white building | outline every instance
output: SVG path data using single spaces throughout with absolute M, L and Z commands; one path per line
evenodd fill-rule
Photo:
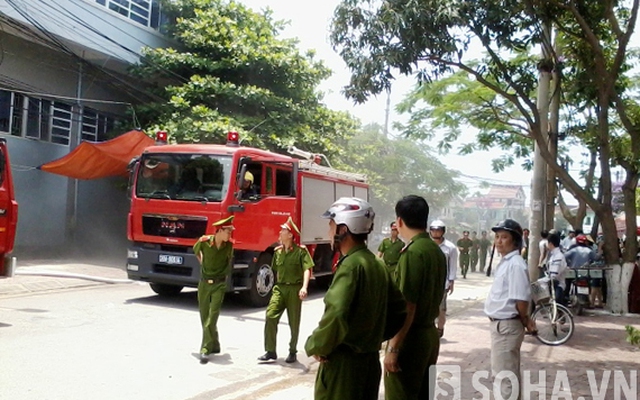
M 138 61 L 142 47 L 166 47 L 171 43 L 157 31 L 163 19 L 157 0 L 0 0 L 0 134 L 8 140 L 19 209 L 19 216 L 16 251 L 18 257 L 37 250 L 68 247 L 79 242 L 85 247 L 109 251 L 112 237 L 117 244 L 127 243 L 125 230 L 128 201 L 120 179 L 80 181 L 46 173 L 33 168 L 68 154 L 82 140 L 99 141 L 108 139 L 107 133 L 123 133 L 136 127 L 129 113 L 131 103 L 149 100 L 149 95 L 143 85 L 127 76 L 127 67 Z

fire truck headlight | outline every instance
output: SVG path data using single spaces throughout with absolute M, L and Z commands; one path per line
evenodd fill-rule
M 138 259 L 138 252 L 135 250 L 127 250 L 127 258 L 132 259 Z
M 127 270 L 133 271 L 137 271 L 139 270 L 139 266 L 135 264 L 127 264 Z

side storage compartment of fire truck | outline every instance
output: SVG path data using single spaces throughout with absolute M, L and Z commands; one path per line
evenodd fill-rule
M 313 278 L 318 286 L 327 288 L 330 284 L 334 273 L 334 266 L 339 256 L 331 245 L 332 238 L 328 238 L 328 221 L 320 217 L 333 202 L 342 197 L 357 197 L 368 200 L 368 188 L 363 175 L 345 172 L 312 164 L 300 163 L 301 175 L 301 242 L 314 250 L 312 254 L 314 261 Z

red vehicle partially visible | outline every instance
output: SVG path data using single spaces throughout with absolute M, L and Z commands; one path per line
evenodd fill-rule
M 10 266 L 10 255 L 14 248 L 15 238 L 18 216 L 18 204 L 15 199 L 15 194 L 6 139 L 0 137 L 0 277 L 6 277 L 12 273 Z

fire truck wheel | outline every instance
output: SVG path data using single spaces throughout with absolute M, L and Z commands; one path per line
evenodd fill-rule
M 258 259 L 258 261 L 255 266 L 255 271 L 252 275 L 252 283 L 251 287 L 247 293 L 249 304 L 255 307 L 265 307 L 269 302 L 275 281 L 275 277 L 271 266 L 272 254 L 264 253 Z
M 184 286 L 166 284 L 154 283 L 150 283 L 150 287 L 154 292 L 163 297 L 170 297 L 178 295 L 182 290 Z

